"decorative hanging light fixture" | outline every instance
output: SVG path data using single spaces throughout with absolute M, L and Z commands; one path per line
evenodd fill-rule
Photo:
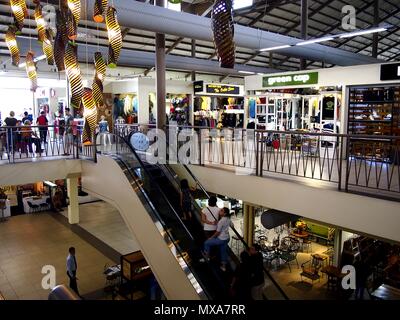
M 31 86 L 30 90 L 34 92 L 36 91 L 37 87 L 37 77 L 36 66 L 34 60 L 34 52 L 29 50 L 26 56 L 26 70 L 28 77 L 29 78 L 31 82 Z
M 108 0 L 95 0 L 94 5 L 93 20 L 98 23 L 102 23 L 104 20 L 104 15 L 107 10 Z
M 12 59 L 12 63 L 14 66 L 18 66 L 20 61 L 20 53 L 17 42 L 16 38 L 16 34 L 17 28 L 15 25 L 10 25 L 6 33 L 5 38 L 6 43 L 10 53 Z
M 44 55 L 45 54 L 48 65 L 54 65 L 54 60 L 53 47 L 52 43 L 53 35 L 51 29 L 46 29 L 42 45 L 43 51 Z
M 108 67 L 113 68 L 117 67 L 117 62 L 119 57 L 122 46 L 122 35 L 120 26 L 118 23 L 116 9 L 110 5 L 107 9 L 106 18 L 106 24 L 108 33 L 109 45 Z
M 84 112 L 85 126 L 82 137 L 82 141 L 84 142 L 88 142 L 92 140 L 93 139 L 91 139 L 96 128 L 97 122 L 97 110 L 95 102 L 93 98 L 93 94 L 92 89 L 85 87 L 83 91 L 82 104 L 83 102 Z
M 98 107 L 103 108 L 104 104 L 103 95 L 103 84 L 106 72 L 106 65 L 101 53 L 102 52 L 95 52 L 94 57 L 95 70 L 95 74 L 92 85 L 93 97 L 95 102 Z
M 38 34 L 38 41 L 42 42 L 44 40 L 46 29 L 46 24 L 42 14 L 42 7 L 39 0 L 38 2 L 37 0 L 34 13 L 34 17 L 36 22 Z
M 16 25 L 19 31 L 22 31 L 22 29 L 24 25 L 24 20 L 27 16 L 28 18 L 28 13 L 26 4 L 25 0 L 10 0 L 10 3 L 13 14 L 15 18 Z
M 67 2 L 69 10 L 70 9 L 73 16 L 75 20 L 76 25 L 78 25 L 80 20 L 81 10 L 81 1 L 79 0 L 68 0 Z
M 66 21 L 67 19 L 67 31 L 68 39 L 75 41 L 77 37 L 77 23 L 70 9 L 68 9 L 67 12 Z
M 53 47 L 54 54 L 54 58 L 55 62 L 58 72 L 64 71 L 65 69 L 64 57 L 65 53 L 65 48 L 68 41 L 67 33 L 66 20 L 66 11 L 61 8 L 61 10 L 56 10 L 56 34 L 54 42 L 54 49 Z
M 83 93 L 83 86 L 81 72 L 79 66 L 77 55 L 77 45 L 73 43 L 69 42 L 66 47 L 64 59 L 65 63 L 66 74 L 70 84 L 71 90 L 71 105 L 75 108 L 79 108 L 81 101 Z
M 211 17 L 212 23 L 212 27 L 214 42 L 216 49 L 220 62 L 221 68 L 234 68 L 235 60 L 235 52 L 234 31 L 233 8 L 233 0 L 215 0 L 212 11 L 212 15 Z

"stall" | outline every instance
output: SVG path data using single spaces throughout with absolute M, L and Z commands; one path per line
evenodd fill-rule
M 243 128 L 244 118 L 245 118 L 244 101 L 244 87 L 240 85 L 223 84 L 215 83 L 207 83 L 203 81 L 196 81 L 194 84 L 194 101 L 193 124 L 196 126 L 215 128 Z

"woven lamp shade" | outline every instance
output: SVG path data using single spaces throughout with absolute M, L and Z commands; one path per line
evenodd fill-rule
M 94 5 L 93 20 L 98 23 L 102 23 L 104 20 L 104 16 L 107 10 L 108 0 L 95 0 Z
M 28 77 L 31 82 L 31 86 L 30 90 L 34 92 L 36 91 L 37 87 L 37 75 L 36 66 L 34 60 L 34 54 L 32 51 L 28 51 L 27 55 L 26 56 L 26 70 Z
M 117 67 L 117 62 L 119 57 L 122 46 L 122 35 L 120 26 L 118 22 L 117 17 L 116 8 L 109 6 L 107 10 L 106 17 L 106 24 L 108 33 L 109 45 L 108 67 L 113 68 Z
M 44 38 L 42 43 L 43 53 L 45 54 L 48 65 L 54 65 L 54 57 L 53 46 L 52 42 L 53 38 L 52 32 L 50 29 L 46 29 L 45 32 Z
M 16 34 L 17 28 L 15 25 L 10 25 L 12 26 L 9 26 L 7 31 L 5 35 L 5 41 L 10 52 L 12 63 L 14 66 L 18 66 L 20 62 L 20 53 L 16 38 Z
M 15 23 L 17 27 L 18 30 L 21 31 L 24 25 L 24 20 L 27 16 L 28 18 L 28 13 L 26 4 L 25 0 L 10 0 L 10 3 L 13 14 L 15 19 Z
M 98 107 L 103 108 L 104 104 L 103 93 L 103 82 L 105 78 L 106 70 L 106 65 L 101 53 L 102 52 L 95 52 L 94 57 L 95 70 L 95 74 L 92 85 L 93 97 L 93 98 L 95 102 Z
M 58 72 L 65 71 L 64 55 L 65 57 L 65 48 L 68 41 L 67 32 L 67 27 L 66 16 L 65 11 L 61 10 L 56 10 L 56 30 L 57 28 L 56 35 L 54 41 L 54 45 L 53 49 L 54 53 L 54 58 L 55 62 Z
M 65 52 L 64 60 L 65 62 L 65 67 L 68 79 L 70 84 L 71 90 L 71 105 L 75 108 L 79 108 L 82 99 L 83 93 L 83 86 L 81 72 L 79 66 L 77 55 L 77 45 L 70 42 L 68 42 Z
M 82 141 L 84 142 L 88 142 L 92 140 L 92 137 L 97 125 L 97 110 L 95 102 L 93 98 L 93 94 L 92 89 L 88 88 L 85 87 L 83 93 L 82 101 L 84 109 L 85 128 L 84 128 L 82 137 Z
M 212 24 L 212 28 L 215 46 L 220 63 L 221 68 L 234 68 L 235 60 L 234 24 L 232 4 L 233 0 L 215 0 L 212 11 L 212 17 L 211 15 Z
M 46 24 L 42 14 L 42 7 L 39 2 L 38 4 L 37 2 L 34 13 L 34 17 L 36 22 L 38 34 L 38 41 L 42 42 L 44 40 L 46 29 Z

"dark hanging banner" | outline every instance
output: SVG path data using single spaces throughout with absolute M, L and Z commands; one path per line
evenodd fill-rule
M 207 93 L 218 94 L 240 94 L 240 90 L 239 86 L 228 85 L 212 84 L 207 84 L 206 87 L 206 91 Z
M 381 75 L 380 80 L 384 81 L 391 80 L 400 80 L 400 63 L 393 63 L 391 64 L 385 64 L 381 65 Z

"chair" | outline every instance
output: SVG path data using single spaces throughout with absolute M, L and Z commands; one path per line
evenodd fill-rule
M 47 201 L 44 203 L 39 204 L 40 210 L 40 211 L 44 211 L 49 209 L 50 207 L 48 203 L 47 202 Z
M 299 268 L 299 264 L 297 258 L 297 251 L 292 251 L 288 250 L 290 251 L 282 251 L 280 255 L 280 257 L 288 266 L 291 273 L 291 269 L 290 262 L 292 261 L 296 261 L 297 265 L 298 269 Z
M 312 242 L 308 236 L 307 238 L 303 239 L 302 244 L 302 248 L 303 252 L 312 252 Z M 306 250 L 308 251 L 305 251 Z
M 27 201 L 31 213 L 38 212 L 40 209 L 39 205 L 33 204 L 31 203 L 33 202 Z
M 321 260 L 316 259 L 312 258 L 311 260 L 305 262 L 301 265 L 302 271 L 300 275 L 301 275 L 301 280 L 303 283 L 303 277 L 305 277 L 311 280 L 313 285 L 313 281 L 319 280 L 320 282 L 321 277 L 319 273 L 320 270 L 322 266 Z

